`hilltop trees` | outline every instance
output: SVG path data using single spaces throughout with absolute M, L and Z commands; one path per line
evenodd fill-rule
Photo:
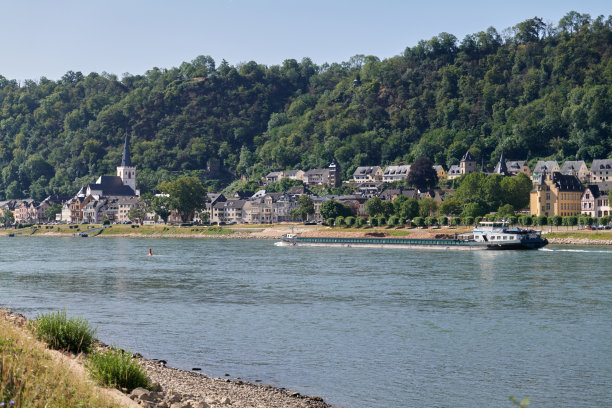
M 158 193 L 157 185 L 170 177 L 190 175 L 196 170 L 205 188 L 220 189 L 239 179 L 258 180 L 268 172 L 290 168 L 320 168 L 336 157 L 347 180 L 357 166 L 416 162 L 421 156 L 448 167 L 457 163 L 468 148 L 477 161 L 493 166 L 501 153 L 518 161 L 541 158 L 583 160 L 611 157 L 612 147 L 612 90 L 610 69 L 612 54 L 612 16 L 593 17 L 573 11 L 564 16 L 556 26 L 536 17 L 517 23 L 502 35 L 493 27 L 460 39 L 446 32 L 407 48 L 399 55 L 385 59 L 360 54 L 345 62 L 317 66 L 308 58 L 267 67 L 252 61 L 233 66 L 224 61 L 217 63 L 207 55 L 168 69 L 153 68 L 142 74 L 117 77 L 111 74 L 68 72 L 60 80 L 16 81 L 0 76 L 0 198 L 43 197 L 50 194 L 72 194 L 99 174 L 113 174 L 121 156 L 122 141 L 130 134 L 133 163 L 139 170 L 138 188 L 143 192 Z M 414 185 L 425 190 L 431 185 L 427 177 Z M 492 196 L 484 199 L 488 206 L 497 200 Z

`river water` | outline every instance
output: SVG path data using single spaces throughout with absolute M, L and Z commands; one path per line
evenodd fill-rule
M 102 341 L 168 361 L 168 365 L 189 370 L 199 366 L 208 376 L 233 376 L 323 397 L 328 403 L 343 407 L 436 407 L 513 406 L 507 399 L 530 397 L 532 407 L 610 407 L 612 392 L 612 249 L 552 247 L 538 251 L 514 252 L 278 247 L 271 241 L 248 240 L 67 238 L 17 237 L 0 239 L 0 305 L 34 318 L 37 314 L 65 308 L 68 314 L 88 318 Z

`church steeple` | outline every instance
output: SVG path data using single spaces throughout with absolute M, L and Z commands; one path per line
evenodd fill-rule
M 122 160 L 121 165 L 117 167 L 117 176 L 121 177 L 122 184 L 131 187 L 134 191 L 137 196 L 139 193 L 136 189 L 136 168 L 132 165 L 131 160 L 129 146 L 129 135 L 126 135 L 124 147 L 122 156 Z
M 126 134 L 124 147 L 122 157 L 121 167 L 132 167 L 129 148 L 129 135 L 127 135 Z

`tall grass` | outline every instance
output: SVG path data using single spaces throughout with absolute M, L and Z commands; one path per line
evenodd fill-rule
M 101 384 L 121 389 L 126 389 L 128 393 L 135 388 L 141 387 L 146 388 L 150 388 L 151 384 L 144 370 L 137 360 L 132 357 L 132 353 L 112 347 L 102 352 L 95 352 L 88 358 L 87 367 L 92 377 Z
M 90 327 L 86 319 L 78 318 L 68 318 L 65 311 L 58 311 L 53 313 L 39 315 L 32 323 L 37 338 L 47 343 L 50 348 L 78 353 L 83 352 L 89 352 L 96 340 L 95 335 L 96 330 Z
M 60 362 L 53 359 L 43 345 L 35 341 L 23 330 L 4 320 L 0 312 L 0 403 L 4 403 L 4 408 L 82 407 L 119 407 L 115 402 L 100 394 L 96 387 L 92 387 L 85 377 L 71 371 Z

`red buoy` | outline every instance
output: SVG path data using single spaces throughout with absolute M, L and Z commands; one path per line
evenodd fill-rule
M 152 250 L 153 249 L 149 248 L 149 256 L 152 256 Z

